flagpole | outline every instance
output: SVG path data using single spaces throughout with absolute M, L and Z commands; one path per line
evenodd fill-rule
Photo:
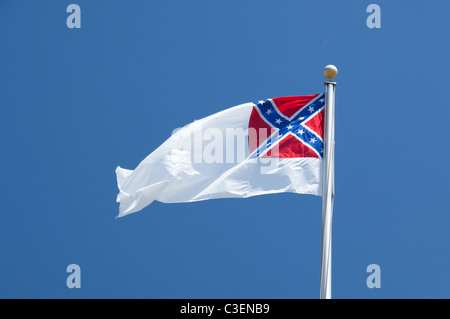
M 331 264 L 332 222 L 334 195 L 334 120 L 335 92 L 336 82 L 325 81 L 325 118 L 324 127 L 325 129 L 322 174 L 322 224 L 321 231 L 322 235 L 321 246 L 321 276 L 320 299 L 331 299 Z M 331 80 L 337 75 L 337 68 L 332 65 L 327 65 L 324 70 L 324 75 Z

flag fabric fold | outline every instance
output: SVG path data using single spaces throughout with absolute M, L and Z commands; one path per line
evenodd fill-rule
M 259 195 L 288 192 L 321 196 L 321 170 L 322 166 L 324 94 L 275 98 L 238 105 L 196 121 L 176 131 L 161 145 L 149 155 L 133 170 L 117 167 L 116 172 L 119 193 L 116 201 L 120 203 L 118 218 L 139 211 L 154 201 L 170 203 L 192 202 L 216 198 L 242 198 Z

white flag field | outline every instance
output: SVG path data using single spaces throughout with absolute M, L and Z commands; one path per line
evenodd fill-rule
M 324 93 L 311 95 L 281 97 L 238 105 L 193 122 L 176 131 L 133 170 L 117 167 L 116 172 L 119 191 L 117 199 L 120 205 L 118 218 L 141 210 L 154 201 L 165 203 L 193 202 L 217 198 L 242 198 L 260 195 L 288 192 L 321 196 L 322 163 L 324 140 L 323 141 Z

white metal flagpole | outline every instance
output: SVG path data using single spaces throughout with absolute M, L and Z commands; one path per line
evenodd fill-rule
M 331 299 L 331 264 L 332 222 L 334 195 L 334 120 L 335 92 L 336 82 L 325 81 L 326 90 L 325 95 L 324 148 L 323 153 L 322 180 L 322 231 L 321 252 L 321 276 L 320 299 Z M 327 65 L 324 70 L 325 77 L 331 80 L 337 75 L 337 68 L 332 65 Z

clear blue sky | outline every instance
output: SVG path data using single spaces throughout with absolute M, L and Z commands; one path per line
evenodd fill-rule
M 323 66 L 334 63 L 339 69 L 336 97 L 336 195 L 333 226 L 333 298 L 450 298 L 450 239 L 449 169 L 450 153 L 448 124 L 450 105 L 448 101 L 450 34 L 448 1 L 249 1 L 86 1 L 23 1 L 1 0 L 0 7 L 0 113 L 1 147 L 0 298 L 319 298 L 321 199 L 315 196 L 283 194 L 240 199 L 224 199 L 184 204 L 152 204 L 138 213 L 118 219 L 117 188 L 114 170 L 117 165 L 131 169 L 170 136 L 173 129 L 236 104 L 272 97 L 320 93 L 324 90 Z M 66 266 L 77 263 L 81 268 L 81 289 L 70 289 L 66 285 Z M 366 267 L 374 263 L 381 267 L 381 289 L 366 288 Z M 81 6 L 81 29 L 68 29 L 66 7 L 73 2 Z M 366 7 L 373 2 L 381 7 L 381 29 L 368 29 Z

